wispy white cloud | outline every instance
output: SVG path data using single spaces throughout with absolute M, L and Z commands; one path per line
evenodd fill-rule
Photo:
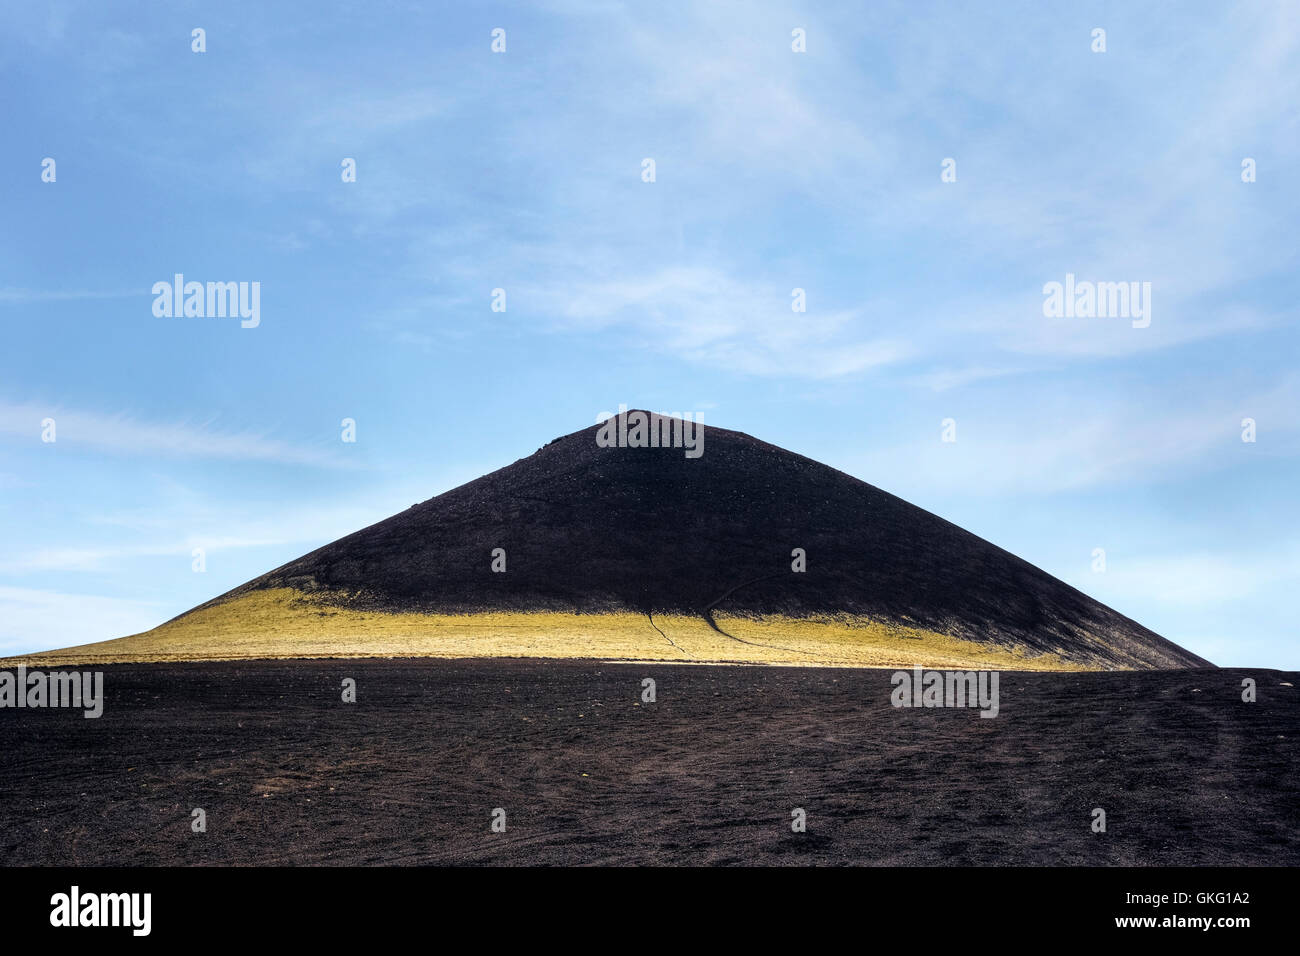
M 145 297 L 141 290 L 129 291 L 46 290 L 34 290 L 10 287 L 0 288 L 0 303 L 11 303 L 20 304 L 38 302 L 88 300 L 118 298 Z
M 1186 475 L 1193 470 L 1212 471 L 1258 456 L 1300 456 L 1300 424 L 1293 412 L 1300 404 L 1300 384 L 1294 379 L 1274 388 L 1236 395 L 1211 394 L 1175 404 L 1153 391 L 1145 404 L 1123 405 L 1093 394 L 1072 402 L 1060 396 L 1039 405 L 987 410 L 953 408 L 957 441 L 942 443 L 939 418 L 913 440 L 856 457 L 847 463 L 850 470 L 904 497 L 937 491 L 977 495 L 1049 494 L 1120 483 L 1149 483 Z M 1243 443 L 1241 421 L 1247 417 L 1257 420 L 1257 442 Z
M 1210 551 L 1139 557 L 1124 562 L 1110 561 L 1105 575 L 1097 575 L 1094 590 L 1101 599 L 1132 602 L 1149 600 L 1179 607 L 1215 606 L 1267 594 L 1278 588 L 1290 590 L 1300 583 L 1300 541 L 1279 552 L 1225 553 Z
M 1009 367 L 1002 368 L 973 365 L 964 367 L 956 366 L 949 368 L 940 368 L 924 372 L 914 376 L 909 380 L 914 384 L 938 392 L 946 391 L 977 382 L 1003 378 L 1014 375 L 1024 369 Z
M 169 458 L 214 459 L 337 468 L 357 467 L 354 462 L 339 454 L 333 454 L 321 447 L 297 445 L 248 430 L 240 432 L 222 431 L 207 423 L 162 423 L 142 421 L 124 414 L 107 415 L 30 403 L 0 403 L 0 434 L 40 443 L 44 418 L 54 418 L 56 442 L 61 448 L 87 449 L 119 455 L 159 456 Z
M 202 548 L 211 559 L 235 551 L 279 549 L 291 557 L 344 536 L 397 513 L 413 501 L 428 498 L 431 490 L 406 487 L 371 489 L 361 502 L 351 495 L 340 501 L 256 502 L 200 493 L 162 476 L 148 508 L 93 512 L 75 523 L 84 540 L 24 548 L 16 540 L 0 541 L 0 574 L 15 576 L 48 572 L 111 572 L 127 575 L 138 574 L 146 560 L 158 558 L 175 559 L 177 566 L 189 566 L 193 549 Z
M 867 338 L 857 331 L 866 318 L 862 310 L 794 312 L 790 289 L 741 281 L 716 268 L 676 267 L 628 278 L 557 283 L 524 291 L 532 307 L 556 320 L 558 327 L 587 333 L 618 326 L 636 336 L 638 345 L 683 359 L 752 374 L 831 378 L 903 360 L 909 350 L 898 337 Z
M 1240 304 L 1213 304 L 1154 283 L 1151 293 L 1150 326 L 1134 328 L 1130 317 L 1044 317 L 1041 286 L 991 304 L 969 300 L 948 305 L 939 311 L 948 317 L 917 333 L 926 342 L 934 344 L 933 352 L 946 354 L 953 363 L 949 371 L 959 377 L 973 371 L 963 366 L 959 349 L 941 349 L 936 340 L 945 340 L 949 345 L 965 343 L 977 354 L 1001 355 L 1025 368 L 1035 360 L 1058 360 L 1057 365 L 1076 360 L 1138 356 L 1214 338 L 1266 330 L 1294 320 L 1294 316 Z M 1076 275 L 1077 280 L 1100 281 L 1136 281 L 1141 277 L 1115 270 Z M 1064 273 L 1043 276 L 1042 282 L 1063 282 Z
M 77 547 L 43 548 L 0 560 L 0 572 L 8 575 L 54 571 L 69 572 L 89 572 L 121 567 L 122 563 L 131 559 L 161 557 L 184 557 L 187 561 L 195 548 L 214 553 L 237 549 L 275 546 L 288 543 L 285 539 L 264 539 L 215 534 L 211 535 L 196 535 L 171 543 L 122 544 L 109 547 Z

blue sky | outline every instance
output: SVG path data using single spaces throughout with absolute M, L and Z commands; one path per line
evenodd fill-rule
M 1295 596 L 1300 580 L 1297 192 L 1300 8 L 1291 3 L 762 4 L 62 3 L 4 4 L 0 75 L 6 97 L 0 188 L 7 226 L 0 241 L 0 654 L 63 646 L 141 631 L 319 545 L 526 455 L 619 405 L 690 411 L 845 470 L 977 533 L 1221 665 L 1300 668 Z M 1069 273 L 1094 281 L 1150 281 L 1153 320 L 1044 317 L 1042 286 Z M 260 282 L 262 320 L 154 316 L 152 286 L 179 272 L 191 280 Z M 791 311 L 791 289 L 806 289 L 807 312 Z M 356 159 L 357 182 L 341 182 L 343 158 Z M 957 421 L 957 441 L 940 441 L 942 419 Z M 206 53 L 191 52 L 192 29 L 206 30 Z M 357 420 L 357 442 L 340 441 L 346 417 Z M 946 157 L 956 159 L 957 182 L 940 182 Z M 506 289 L 506 312 L 490 310 L 494 288 Z M 1257 421 L 1257 441 L 1240 440 L 1245 417 Z M 55 419 L 57 441 L 42 442 L 42 419 Z M 1241 181 L 1245 157 L 1256 160 L 1257 182 Z M 206 572 L 192 571 L 193 548 L 206 549 Z M 806 53 L 791 51 L 793 29 L 806 31 Z M 506 30 L 505 53 L 490 50 L 496 27 Z M 56 160 L 56 181 L 42 182 L 44 158 Z M 1106 52 L 1091 50 L 1096 27 L 1106 29 Z

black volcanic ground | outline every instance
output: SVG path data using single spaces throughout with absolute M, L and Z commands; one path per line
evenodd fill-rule
M 1205 661 L 1027 563 L 954 525 L 846 474 L 738 432 L 707 426 L 703 457 L 688 460 L 680 448 L 599 448 L 594 426 L 554 440 L 537 453 L 317 550 L 223 596 L 271 586 L 346 593 L 351 607 L 453 612 L 495 610 L 683 612 L 780 613 L 793 616 L 841 612 L 871 616 L 977 641 L 1057 653 L 1076 663 L 1106 667 L 1209 667 Z M 508 574 L 491 574 L 488 555 L 497 547 L 507 550 Z M 791 573 L 791 549 L 799 547 L 808 553 L 807 573 Z
M 568 864 L 1300 864 L 1300 701 L 1297 674 L 1257 669 L 1002 674 L 999 716 L 982 720 L 975 711 L 894 709 L 888 670 L 602 664 L 598 662 L 416 659 L 105 666 L 105 714 L 94 721 L 68 710 L 6 710 L 0 760 L 0 864 Z M 1242 677 L 1258 680 L 1258 702 L 1241 702 Z M 657 703 L 640 702 L 642 678 L 657 680 Z M 343 677 L 357 680 L 357 703 L 339 700 Z M 807 833 L 790 831 L 791 809 L 807 811 Z M 490 813 L 507 810 L 506 833 L 489 832 Z M 191 832 L 191 810 L 206 810 L 208 832 Z M 1107 833 L 1092 833 L 1092 810 L 1107 812 Z M 991 909 L 1015 907 L 1015 900 L 989 899 Z

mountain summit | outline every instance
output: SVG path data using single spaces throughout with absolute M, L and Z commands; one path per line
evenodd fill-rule
M 1172 668 L 1212 665 L 1006 551 L 861 480 L 739 432 L 709 426 L 697 458 L 666 437 L 651 448 L 640 420 L 668 436 L 682 422 L 631 411 L 626 440 L 611 445 L 609 426 L 592 426 L 554 440 L 532 455 L 285 564 L 146 634 L 77 649 L 86 659 L 167 659 L 269 656 L 529 655 L 897 665 L 914 664 L 1067 669 Z

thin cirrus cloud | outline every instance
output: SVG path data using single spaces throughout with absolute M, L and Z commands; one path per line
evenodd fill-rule
M 858 457 L 849 463 L 878 484 L 904 496 L 955 491 L 976 496 L 1065 493 L 1095 487 L 1150 483 L 1226 467 L 1251 455 L 1293 457 L 1300 452 L 1300 432 L 1292 412 L 1300 403 L 1300 382 L 1293 379 L 1267 390 L 1250 392 L 1241 398 L 1218 395 L 1191 405 L 1159 406 L 1155 392 L 1133 406 L 1103 405 L 1083 416 L 1074 406 L 1050 405 L 1005 412 L 994 421 L 956 411 L 957 441 L 941 443 L 938 418 L 923 438 Z M 1263 445 L 1241 441 L 1242 419 L 1252 417 L 1267 437 Z
M 619 325 L 634 331 L 643 346 L 675 355 L 681 359 L 715 365 L 750 374 L 819 378 L 837 377 L 901 361 L 909 355 L 906 346 L 895 338 L 863 336 L 857 329 L 866 324 L 865 310 L 792 311 L 792 290 L 783 290 L 768 284 L 742 282 L 715 268 L 673 267 L 634 277 L 552 284 L 525 290 L 525 302 L 552 318 L 556 328 L 591 332 Z
M 10 287 L 0 288 L 0 303 L 22 304 L 27 303 L 138 297 L 142 294 L 138 291 L 46 290 L 35 290 Z
M 1107 598 L 1135 600 L 1148 599 L 1180 607 L 1195 606 L 1210 607 L 1231 602 L 1251 599 L 1279 588 L 1292 589 L 1300 582 L 1300 541 L 1274 552 L 1249 554 L 1203 551 L 1185 554 L 1142 557 L 1127 563 L 1114 563 L 1107 570 L 1096 590 Z
M 202 424 L 145 422 L 125 415 L 105 415 L 26 403 L 22 404 L 0 404 L 0 434 L 39 441 L 45 418 L 55 419 L 56 440 L 62 447 L 83 448 L 123 455 L 154 455 L 163 457 L 244 461 L 335 468 L 358 467 L 348 459 L 309 446 L 297 445 L 253 432 L 225 432 Z
M 1134 316 L 1044 317 L 1040 289 L 1028 289 L 1024 295 L 1004 297 L 993 304 L 968 299 L 944 306 L 941 311 L 950 317 L 923 333 L 940 350 L 944 341 L 965 348 L 952 348 L 955 353 L 998 355 L 1025 369 L 1030 358 L 1070 361 L 1137 356 L 1156 353 L 1192 343 L 1275 328 L 1290 320 L 1280 309 L 1235 303 L 1212 308 L 1192 297 L 1170 294 L 1168 289 L 1154 284 L 1148 301 L 1150 325 L 1134 328 Z M 945 370 L 961 381 L 964 364 L 953 354 L 953 365 Z M 1063 275 L 1046 275 L 1044 281 L 1062 282 Z M 1085 273 L 1075 277 L 1081 282 L 1097 273 Z
M 158 558 L 179 559 L 187 566 L 194 548 L 202 548 L 210 556 L 267 549 L 288 549 L 285 558 L 336 539 L 395 514 L 414 500 L 422 500 L 439 489 L 404 485 L 370 489 L 363 501 L 283 503 L 278 501 L 260 504 L 217 497 L 178 488 L 169 493 L 161 488 L 151 492 L 149 507 L 79 516 L 75 527 L 83 541 L 7 553 L 0 542 L 0 574 L 17 575 L 50 572 L 93 572 L 130 573 L 140 562 Z M 84 536 L 91 527 L 109 528 L 113 542 L 85 542 Z M 265 569 L 257 563 L 248 566 L 249 577 Z
M 212 552 L 245 548 L 268 547 L 284 544 L 284 540 L 247 538 L 227 536 L 193 538 L 183 543 L 165 544 L 126 545 L 111 547 L 77 547 L 40 549 L 9 560 L 0 560 L 0 573 L 13 574 L 52 571 L 97 571 L 116 567 L 126 559 L 175 556 L 180 557 L 189 556 L 194 548 L 199 547 Z

